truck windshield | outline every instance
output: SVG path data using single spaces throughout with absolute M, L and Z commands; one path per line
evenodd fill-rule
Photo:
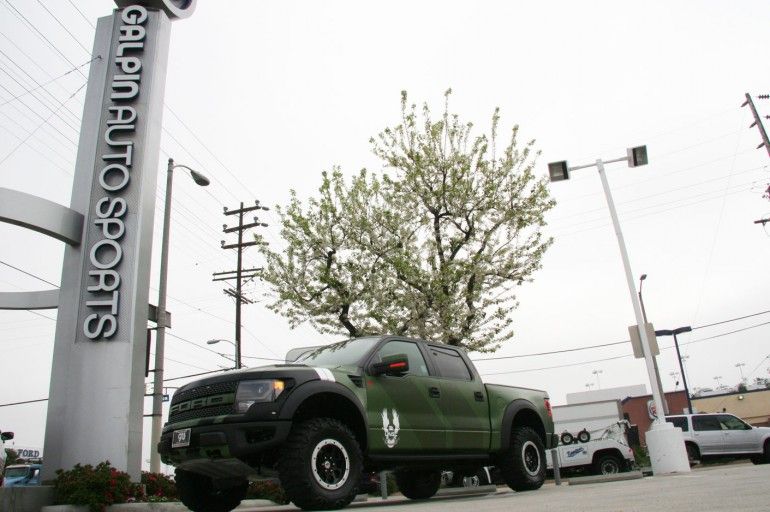
M 380 337 L 367 337 L 348 340 L 318 348 L 308 353 L 302 355 L 296 362 L 309 365 L 330 366 L 347 366 L 357 364 L 376 344 L 380 339 Z
M 4 477 L 9 478 L 13 478 L 24 477 L 28 474 L 29 468 L 25 467 L 10 467 L 6 469 Z

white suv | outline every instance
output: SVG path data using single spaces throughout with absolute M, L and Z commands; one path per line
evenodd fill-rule
M 755 464 L 770 463 L 770 427 L 755 427 L 733 415 L 725 413 L 703 413 L 705 414 L 675 415 L 665 417 L 667 421 L 682 429 L 688 455 L 691 462 L 697 462 L 703 457 L 741 457 L 750 458 Z

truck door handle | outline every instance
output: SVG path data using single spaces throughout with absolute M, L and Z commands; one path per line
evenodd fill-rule
M 439 398 L 440 396 L 440 392 L 439 388 L 435 387 L 430 387 L 429 390 L 429 396 L 433 398 Z
M 478 391 L 474 392 L 474 397 L 476 401 L 484 402 L 484 396 L 482 392 Z

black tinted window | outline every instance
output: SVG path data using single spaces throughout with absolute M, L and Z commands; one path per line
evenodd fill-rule
M 458 352 L 450 349 L 443 349 L 434 347 L 430 347 L 431 353 L 438 367 L 440 373 L 442 377 L 464 380 L 472 380 L 471 374 L 463 359 Z
M 686 417 L 670 417 L 665 419 L 666 421 L 673 424 L 675 427 L 679 427 L 684 432 L 689 431 L 689 426 Z
M 695 431 L 718 431 L 723 429 L 717 417 L 715 416 L 693 416 L 692 419 L 693 423 L 693 427 Z
M 418 346 L 414 342 L 398 341 L 390 341 L 378 350 L 378 363 L 383 357 L 395 355 L 399 354 L 403 354 L 407 356 L 409 364 L 409 369 L 408 374 L 422 376 L 428 376 L 429 374 L 426 363 Z
M 718 419 L 724 429 L 731 430 L 747 430 L 751 428 L 744 422 L 738 418 L 732 415 L 724 414 L 718 416 Z

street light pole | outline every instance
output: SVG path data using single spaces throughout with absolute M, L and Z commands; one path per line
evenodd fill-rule
M 653 353 L 652 358 L 657 385 L 661 392 L 663 400 L 663 409 L 665 416 L 670 413 L 667 400 L 666 400 L 659 369 L 657 362 L 657 357 Z M 643 283 L 647 279 L 647 274 L 642 274 L 639 279 L 639 290 L 638 295 L 642 311 L 642 315 L 644 320 L 645 328 L 648 321 L 642 295 Z
M 170 219 L 173 177 L 173 170 L 178 167 L 187 168 L 196 184 L 206 187 L 210 182 L 207 178 L 188 167 L 180 164 L 175 165 L 173 159 L 169 157 L 167 167 L 167 180 L 165 198 L 163 230 L 161 250 L 161 263 L 159 281 L 159 295 L 157 307 L 157 324 L 154 366 L 152 412 L 152 423 L 150 447 L 150 472 L 157 474 L 160 470 L 160 460 L 157 445 L 160 441 L 162 425 L 162 401 L 163 397 L 165 334 L 167 323 L 166 301 L 170 228 Z
M 596 164 L 601 180 L 607 203 L 620 251 L 633 308 L 639 332 L 648 373 L 648 377 L 651 384 L 654 403 L 657 411 L 664 411 L 663 401 L 655 374 L 650 345 L 644 325 L 644 319 L 642 315 L 640 302 L 635 289 L 635 284 L 623 235 L 619 222 L 615 206 L 605 171 L 604 163 L 601 159 L 597 159 Z M 661 414 L 657 414 L 654 423 L 662 423 Z M 609 161 L 606 163 L 628 160 L 623 158 Z
M 598 170 L 614 229 L 616 235 L 642 347 L 650 384 L 652 388 L 653 400 L 657 412 L 655 420 L 646 435 L 646 439 L 654 474 L 667 474 L 690 471 L 681 429 L 663 420 L 664 407 L 660 389 L 656 380 L 650 344 L 646 331 L 639 298 L 637 294 L 624 239 L 605 171 L 605 164 L 626 161 L 630 168 L 648 164 L 646 145 L 627 149 L 627 157 L 604 161 L 598 158 L 595 163 L 570 168 L 565 161 L 549 163 L 550 181 L 568 180 L 571 171 L 595 166 Z

